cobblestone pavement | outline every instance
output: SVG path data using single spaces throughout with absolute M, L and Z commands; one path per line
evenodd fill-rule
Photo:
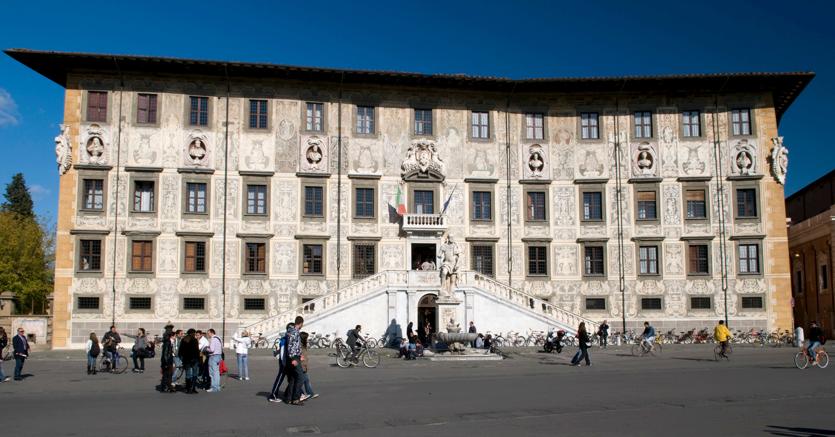
M 313 351 L 309 373 L 314 387 L 322 396 L 301 407 L 267 403 L 265 397 L 275 376 L 276 363 L 267 351 L 254 351 L 250 358 L 251 381 L 243 382 L 227 377 L 221 394 L 160 394 L 153 390 L 159 379 L 158 360 L 148 360 L 146 373 L 86 376 L 82 352 L 41 351 L 25 364 L 26 381 L 0 384 L 0 410 L 5 418 L 2 434 L 13 436 L 284 436 L 315 434 L 370 436 L 434 436 L 622 435 L 635 436 L 658 435 L 773 435 L 790 436 L 835 435 L 835 416 L 830 412 L 835 399 L 835 368 L 798 370 L 793 365 L 794 348 L 736 347 L 730 362 L 714 362 L 711 345 L 666 346 L 660 357 L 631 357 L 627 348 L 592 349 L 592 367 L 568 367 L 573 348 L 551 356 L 531 349 L 510 350 L 508 359 L 498 362 L 439 362 L 384 359 L 378 369 L 339 369 L 325 351 Z M 235 374 L 234 353 L 226 352 L 231 373 Z M 7 375 L 13 371 L 13 363 L 3 363 Z

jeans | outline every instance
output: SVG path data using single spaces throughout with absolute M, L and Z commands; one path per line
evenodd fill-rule
M 810 341 L 808 348 L 807 346 L 807 351 L 809 356 L 812 363 L 816 363 L 816 359 L 815 350 L 822 345 L 821 344 L 821 343 L 817 341 Z
M 21 378 L 21 374 L 24 363 L 26 358 L 18 356 L 15 356 L 15 361 L 16 363 L 14 371 L 14 377 L 17 379 Z
M 582 359 L 586 359 L 585 360 L 586 365 L 590 365 L 590 360 L 587 347 L 581 346 L 571 361 L 572 364 L 578 364 Z
M 220 375 L 219 366 L 221 359 L 221 355 L 219 354 L 209 356 L 209 372 L 211 379 L 211 389 L 214 391 L 220 391 Z
M 271 398 L 279 398 L 279 389 L 286 376 L 285 367 L 281 361 L 279 361 L 279 370 L 273 385 L 271 392 Z
M 183 369 L 185 374 L 185 378 L 188 380 L 193 379 L 198 377 L 199 369 L 199 362 L 195 362 L 187 364 L 183 363 Z
M 601 347 L 606 348 L 607 348 L 608 344 L 608 334 L 604 334 L 600 336 L 600 341 Z
M 138 351 L 133 351 L 131 355 L 133 362 L 133 368 L 136 369 L 143 370 L 144 372 L 144 356 L 139 356 L 137 352 Z
M 238 373 L 239 379 L 244 379 L 249 377 L 248 366 L 248 354 L 237 354 L 237 363 Z
M 288 378 L 288 385 L 285 391 L 285 399 L 287 402 L 299 400 L 304 383 L 304 373 L 298 358 L 294 358 L 298 364 L 294 366 L 291 362 L 287 364 L 286 370 Z
M 91 370 L 95 369 L 96 363 L 96 357 L 95 357 L 88 353 L 87 356 L 87 364 L 91 369 Z
M 310 384 L 309 378 L 307 374 L 308 373 L 304 373 L 303 384 L 305 395 L 306 393 L 309 397 L 315 394 Z
M 0 360 L 0 382 L 2 382 L 6 377 L 2 367 L 2 360 Z

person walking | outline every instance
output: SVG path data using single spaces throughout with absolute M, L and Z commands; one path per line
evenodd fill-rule
M 283 402 L 279 394 L 281 385 L 286 377 L 286 369 L 289 357 L 287 354 L 287 346 L 288 334 L 290 330 L 294 325 L 294 323 L 287 323 L 285 334 L 284 334 L 279 341 L 279 345 L 274 354 L 279 362 L 278 367 L 278 372 L 271 390 L 271 394 L 268 398 L 268 402 L 278 403 Z
M 319 397 L 318 393 L 315 393 L 310 383 L 308 372 L 308 367 L 309 363 L 308 358 L 308 338 L 309 334 L 305 332 L 300 333 L 301 347 L 301 357 L 300 357 L 303 373 L 303 388 L 304 394 L 300 398 L 301 401 L 305 401 L 311 399 Z
M 608 336 L 610 327 L 605 319 L 599 327 L 598 334 L 600 341 L 600 347 L 606 349 L 608 345 Z
M 300 331 L 303 326 L 304 320 L 302 316 L 297 316 L 294 322 L 294 326 L 288 330 L 288 341 L 287 345 L 288 363 L 286 371 L 288 375 L 288 385 L 285 391 L 285 400 L 288 404 L 295 405 L 304 405 L 300 399 L 304 378 L 303 371 L 301 365 L 301 344 Z
M 174 335 L 172 325 L 167 325 L 164 332 L 161 346 L 160 355 L 161 379 L 159 390 L 162 393 L 174 393 L 175 391 L 172 386 L 173 366 L 173 345 L 172 338 Z
M 134 344 L 131 351 L 131 356 L 133 363 L 132 373 L 144 373 L 144 363 L 147 345 L 146 338 L 146 333 L 144 328 L 139 328 L 135 336 L 125 335 L 134 338 Z
M 185 376 L 185 393 L 190 394 L 194 394 L 198 393 L 196 388 L 200 359 L 200 352 L 197 338 L 195 337 L 196 331 L 190 328 L 180 342 L 177 354 L 183 368 Z
M 590 340 L 589 336 L 586 329 L 585 322 L 581 322 L 579 325 L 577 335 L 577 339 L 579 343 L 579 348 L 577 352 L 571 361 L 571 366 L 578 366 L 580 361 L 584 359 L 587 366 L 591 366 L 591 364 L 589 356 L 588 351 Z
M 200 352 L 199 375 L 202 376 L 202 385 L 198 388 L 207 389 L 210 387 L 210 378 L 208 366 L 209 348 L 210 343 L 208 337 L 204 334 L 202 330 L 196 330 L 196 337 L 198 341 L 198 347 Z
M 241 337 L 233 336 L 232 340 L 235 345 L 236 355 L 237 359 L 238 375 L 238 380 L 250 380 L 248 369 L 248 349 L 252 347 L 252 342 L 248 332 L 243 330 Z
M 98 339 L 95 333 L 91 332 L 88 340 L 86 344 L 87 362 L 87 374 L 89 375 L 93 374 L 93 375 L 97 374 L 96 365 L 96 361 L 101 352 L 100 344 Z
M 22 380 L 22 371 L 25 360 L 29 357 L 30 347 L 26 338 L 24 329 L 22 327 L 17 330 L 18 335 L 13 338 L 13 348 L 15 361 L 14 378 L 17 382 Z
M 3 357 L 5 349 L 8 345 L 9 338 L 4 328 L 0 327 L 0 383 L 7 382 L 10 378 L 6 376 L 4 372 L 2 367 Z
M 220 363 L 222 358 L 223 350 L 222 342 L 216 334 L 215 330 L 210 328 L 208 331 L 209 343 L 209 372 L 211 379 L 211 387 L 206 391 L 210 393 L 216 393 L 221 391 L 220 382 Z

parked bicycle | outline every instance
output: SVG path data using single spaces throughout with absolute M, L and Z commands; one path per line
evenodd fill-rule
M 819 367 L 820 368 L 826 368 L 829 363 L 829 356 L 822 345 L 817 348 L 815 357 L 811 357 L 808 352 L 807 348 L 805 345 L 801 347 L 799 352 L 795 354 L 794 361 L 797 368 L 804 369 L 810 365 Z
M 98 366 L 98 372 L 107 372 L 117 374 L 122 374 L 128 369 L 128 361 L 126 355 L 127 351 L 123 347 L 118 347 L 117 351 L 119 356 L 115 363 L 114 363 L 110 353 L 104 351 L 100 356 Z

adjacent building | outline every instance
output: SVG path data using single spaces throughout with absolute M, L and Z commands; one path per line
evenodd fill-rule
M 54 311 L 55 347 L 81 346 L 90 331 L 103 332 L 114 320 L 125 329 L 141 326 L 155 330 L 170 321 L 178 325 L 275 332 L 295 313 L 306 313 L 319 332 L 333 332 L 362 322 L 375 335 L 392 323 L 443 326 L 452 315 L 463 326 L 473 319 L 482 331 L 523 330 L 607 319 L 618 329 L 652 320 L 660 330 L 708 327 L 727 315 L 733 328 L 790 329 L 792 322 L 789 261 L 783 186 L 788 158 L 777 123 L 814 74 L 810 73 L 762 73 L 528 80 L 334 69 L 115 55 L 6 50 L 7 54 L 66 88 L 63 126 L 55 140 L 60 183 Z M 454 295 L 462 304 L 439 316 L 439 247 L 452 235 L 459 275 Z

